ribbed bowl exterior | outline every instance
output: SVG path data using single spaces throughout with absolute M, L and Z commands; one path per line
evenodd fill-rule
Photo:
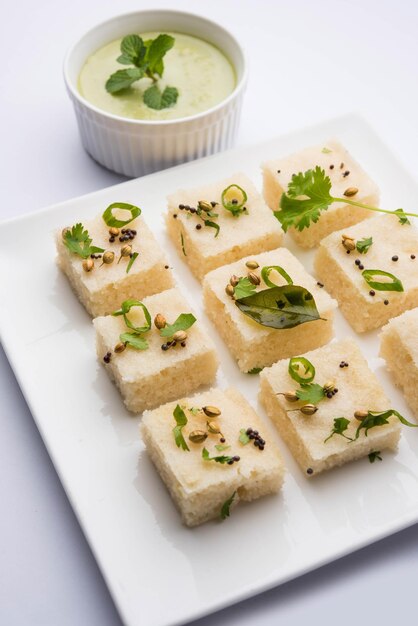
M 87 152 L 99 163 L 109 169 L 129 177 L 136 177 L 202 157 L 230 148 L 235 140 L 240 120 L 243 97 L 247 80 L 247 71 L 245 58 L 242 48 L 232 35 L 221 26 L 203 17 L 189 13 L 164 9 L 140 11 L 117 16 L 98 25 L 81 37 L 68 53 L 64 63 L 64 74 L 67 90 L 74 107 L 82 143 Z M 224 52 L 234 65 L 237 76 L 237 84 L 233 92 L 222 102 L 209 110 L 190 117 L 157 122 L 153 121 L 125 119 L 100 110 L 82 97 L 77 88 L 79 72 L 89 55 L 110 40 L 123 36 L 130 32 L 162 31 L 161 29 L 188 33 L 211 42 Z
M 70 93 L 75 111 L 82 143 L 87 152 L 99 163 L 109 169 L 129 177 L 137 177 L 192 160 L 213 154 L 231 147 L 235 141 L 240 120 L 244 90 L 241 90 L 234 99 L 230 100 L 222 107 L 202 117 L 180 120 L 168 125 L 134 125 L 119 119 L 111 119 L 94 110 L 87 107 Z

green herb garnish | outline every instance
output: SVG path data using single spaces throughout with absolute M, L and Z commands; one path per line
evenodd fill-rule
M 402 281 L 392 274 L 388 272 L 382 270 L 370 269 L 366 269 L 362 271 L 362 275 L 367 284 L 372 288 L 379 291 L 389 291 L 404 292 Z M 373 276 L 383 276 L 390 279 L 390 281 L 379 281 L 373 280 Z
M 269 276 L 272 271 L 278 272 L 285 280 L 287 284 L 292 285 L 293 281 L 289 274 L 285 271 L 283 267 L 279 266 L 264 266 L 261 271 L 261 277 L 267 287 L 276 287 L 277 285 L 270 280 Z
M 373 451 L 368 455 L 369 461 L 370 463 L 374 463 L 377 460 L 381 461 L 383 460 L 381 456 L 380 457 L 381 452 L 379 451 Z
M 185 451 L 190 451 L 182 433 L 183 427 L 187 425 L 188 421 L 183 409 L 177 404 L 173 412 L 176 423 L 176 425 L 173 429 L 173 433 L 176 445 L 180 448 Z
M 190 313 L 181 313 L 177 318 L 173 324 L 168 324 L 160 330 L 160 335 L 163 337 L 172 337 L 177 331 L 186 330 L 190 328 L 196 321 L 196 319 L 194 315 Z
M 128 224 L 141 214 L 141 209 L 134 205 L 126 203 L 120 202 L 116 202 L 111 204 L 110 204 L 104 212 L 102 217 L 107 226 L 110 227 L 121 228 Z M 113 214 L 113 209 L 120 209 L 125 210 L 130 212 L 131 217 L 125 220 L 115 218 Z
M 356 242 L 356 248 L 358 252 L 362 254 L 366 254 L 371 246 L 373 242 L 372 236 L 367 238 L 364 238 Z
M 214 461 L 221 464 L 225 464 L 229 462 L 234 460 L 234 457 L 225 455 L 211 457 L 208 450 L 204 447 L 202 450 L 202 456 L 203 460 L 208 461 Z
M 418 427 L 418 424 L 414 424 L 410 422 L 403 417 L 400 413 L 392 409 L 383 412 L 369 411 L 367 412 L 367 416 L 362 420 L 356 431 L 355 438 L 356 440 L 360 436 L 361 430 L 365 430 L 365 436 L 367 436 L 369 430 L 374 427 L 384 425 L 389 423 L 388 419 L 392 416 L 397 417 L 401 423 L 407 426 L 412 427 Z
M 64 245 L 72 252 L 84 259 L 88 258 L 91 254 L 95 254 L 104 252 L 104 249 L 95 246 L 91 246 L 92 240 L 90 237 L 88 232 L 81 223 L 78 223 L 71 228 L 65 231 L 63 237 Z
M 316 404 L 320 401 L 325 398 L 325 393 L 324 388 L 320 385 L 316 383 L 301 383 L 301 388 L 295 391 L 297 399 L 308 403 Z
M 222 444 L 216 444 L 215 446 L 216 450 L 221 452 L 225 450 L 230 448 L 231 447 L 230 445 Z
M 221 200 L 223 206 L 226 210 L 230 211 L 234 217 L 237 217 L 244 212 L 246 212 L 245 204 L 248 198 L 246 191 L 239 186 L 235 184 L 232 184 L 222 191 Z
M 236 299 L 240 299 L 256 293 L 256 286 L 250 281 L 248 277 L 241 277 L 238 282 L 234 289 L 234 295 Z
M 241 428 L 240 431 L 239 440 L 241 444 L 246 445 L 250 442 L 250 439 L 247 433 L 245 428 Z
M 327 154 L 332 152 L 332 150 L 326 147 L 323 147 L 321 151 L 322 153 Z
M 181 233 L 181 243 L 182 251 L 184 256 L 187 256 L 185 249 L 184 238 L 183 233 Z
M 311 382 L 314 380 L 316 371 L 314 366 L 309 360 L 304 357 L 294 357 L 289 360 L 288 372 L 292 379 L 301 384 L 306 384 Z M 301 374 L 301 368 L 303 368 L 303 372 Z
M 236 296 L 235 304 L 243 313 L 251 318 L 262 326 L 278 329 L 286 329 L 295 327 L 303 323 L 314 321 L 320 318 L 313 295 L 304 287 L 292 285 L 285 285 L 266 289 L 245 297 L 238 298 Z
M 262 367 L 255 367 L 250 370 L 246 372 L 246 374 L 253 375 L 260 373 L 264 368 Z
M 129 262 L 126 269 L 126 273 L 130 273 L 129 272 L 133 264 L 139 255 L 139 253 L 137 252 L 133 252 L 131 255 Z
M 324 441 L 325 444 L 335 433 L 342 436 L 350 441 L 353 441 L 353 439 L 344 434 L 350 424 L 350 420 L 344 417 L 339 417 L 334 419 L 334 425 L 332 429 L 331 433 Z
M 329 177 L 321 167 L 317 166 L 313 169 L 309 169 L 303 173 L 293 174 L 291 181 L 288 186 L 287 192 L 282 195 L 280 202 L 280 210 L 273 213 L 281 224 L 285 233 L 289 227 L 293 227 L 300 231 L 309 227 L 311 223 L 316 223 L 320 217 L 321 212 L 327 210 L 330 205 L 335 202 L 340 202 L 374 211 L 388 214 L 397 215 L 401 224 L 408 224 L 407 216 L 418 217 L 418 215 L 411 213 L 407 213 L 402 209 L 391 211 L 364 204 L 348 197 L 341 198 L 331 196 L 331 181 Z
M 210 227 L 215 229 L 215 238 L 218 237 L 220 229 L 220 227 L 216 222 L 206 219 L 202 220 L 204 221 L 205 226 Z
M 163 59 L 166 53 L 173 47 L 175 40 L 172 36 L 165 34 L 160 34 L 153 40 L 144 41 L 138 35 L 134 34 L 123 38 L 121 44 L 121 55 L 117 58 L 118 62 L 124 65 L 132 65 L 133 67 L 117 71 L 110 76 L 105 85 L 107 91 L 114 94 L 128 88 L 135 82 L 145 77 L 150 78 L 154 84 L 144 91 L 143 96 L 144 103 L 150 108 L 159 110 L 173 106 L 176 102 L 178 97 L 178 90 L 174 87 L 166 87 L 162 92 L 157 84 L 158 79 L 162 77 L 164 70 L 164 63 Z
M 148 310 L 145 305 L 141 302 L 137 300 L 132 299 L 128 299 L 123 302 L 120 309 L 112 313 L 113 316 L 118 316 L 123 315 L 126 326 L 134 331 L 138 334 L 143 334 L 151 329 L 151 316 Z M 130 311 L 133 307 L 138 307 L 142 308 L 145 318 L 146 324 L 140 327 L 136 327 L 129 319 L 127 316 Z
M 120 341 L 126 345 L 138 350 L 145 350 L 149 347 L 148 343 L 142 336 L 137 333 L 133 332 L 125 332 L 120 335 Z
M 234 499 L 236 495 L 236 491 L 234 491 L 230 498 L 225 501 L 222 506 L 220 516 L 222 520 L 223 520 L 230 516 L 230 508 Z

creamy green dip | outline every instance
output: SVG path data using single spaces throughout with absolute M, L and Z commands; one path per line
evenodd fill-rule
M 174 47 L 164 56 L 164 69 L 163 78 L 157 82 L 162 91 L 167 86 L 177 87 L 179 93 L 178 100 L 174 106 L 160 110 L 150 109 L 143 101 L 143 92 L 153 84 L 151 79 L 143 78 L 121 93 L 111 94 L 106 91 L 105 84 L 111 74 L 128 66 L 119 64 L 116 60 L 120 54 L 121 38 L 104 46 L 88 57 L 79 75 L 78 87 L 82 96 L 92 104 L 105 111 L 126 118 L 154 120 L 166 120 L 190 116 L 210 108 L 225 99 L 235 89 L 236 81 L 234 69 L 230 62 L 223 53 L 210 43 L 192 36 L 173 32 L 169 32 L 175 39 Z M 148 32 L 139 34 L 143 40 L 154 39 L 159 33 Z

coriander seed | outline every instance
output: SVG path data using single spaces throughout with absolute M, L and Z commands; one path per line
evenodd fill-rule
M 348 187 L 343 193 L 344 196 L 349 197 L 355 196 L 358 192 L 358 188 L 354 187 Z
M 89 272 L 93 270 L 94 266 L 94 261 L 90 258 L 86 259 L 85 259 L 82 264 L 83 269 L 85 272 Z
M 109 234 L 114 237 L 118 236 L 120 232 L 119 228 L 115 227 L 111 227 L 109 230 Z
M 247 261 L 245 264 L 247 268 L 251 269 L 252 270 L 259 268 L 259 266 L 258 262 L 254 261 Z
M 126 344 L 122 342 L 118 342 L 114 348 L 114 352 L 118 354 L 123 352 L 126 348 Z
M 178 330 L 180 331 L 175 332 L 173 336 L 173 340 L 176 342 L 181 342 L 179 343 L 186 341 L 187 337 L 187 333 L 183 330 Z
M 205 441 L 208 435 L 205 431 L 201 430 L 195 430 L 190 433 L 188 437 L 191 442 L 194 443 L 201 443 Z
M 218 407 L 208 405 L 208 406 L 201 407 L 206 416 L 211 417 L 217 417 L 221 415 L 221 411 Z
M 259 277 L 253 272 L 249 272 L 247 276 L 250 282 L 254 285 L 259 285 L 260 283 L 261 282 Z
M 166 325 L 167 324 L 166 319 L 163 315 L 159 313 L 159 314 L 156 315 L 154 319 L 154 323 L 157 329 L 159 330 L 163 329 Z
M 113 251 L 106 251 L 103 255 L 102 260 L 103 264 L 109 264 L 113 263 L 115 256 L 115 255 Z
M 225 287 L 225 291 L 228 296 L 233 297 L 234 295 L 234 287 L 230 284 L 229 284 Z

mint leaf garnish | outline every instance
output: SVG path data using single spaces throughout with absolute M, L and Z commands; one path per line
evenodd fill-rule
M 168 324 L 160 330 L 160 335 L 163 337 L 172 337 L 177 331 L 190 329 L 189 328 L 197 321 L 194 315 L 190 313 L 181 313 L 177 318 L 173 324 Z
M 144 70 L 140 68 L 129 68 L 122 70 L 118 70 L 110 76 L 105 85 L 106 89 L 109 93 L 117 93 L 131 86 L 135 82 L 141 79 L 145 74 Z
M 162 77 L 164 69 L 163 58 L 168 51 L 174 46 L 175 40 L 172 36 L 165 34 L 160 34 L 157 38 L 153 40 L 147 51 L 147 55 L 146 60 L 148 65 L 148 69 L 151 74 L 157 74 Z
M 143 95 L 143 99 L 145 104 L 150 108 L 156 110 L 160 110 L 171 107 L 176 103 L 178 96 L 178 90 L 174 87 L 165 87 L 164 91 L 161 92 L 160 88 L 156 85 L 153 85 L 146 90 Z
M 173 414 L 177 425 L 173 429 L 173 433 L 176 445 L 185 451 L 190 451 L 182 433 L 182 429 L 188 422 L 187 418 L 183 410 L 180 405 L 176 405 Z
M 121 44 L 120 49 L 122 53 L 123 61 L 120 56 L 117 60 L 121 63 L 125 63 L 125 59 L 129 60 L 129 62 L 139 67 L 143 60 L 146 52 L 146 48 L 143 41 L 141 37 L 136 34 L 131 34 L 133 35 L 128 35 L 123 38 Z
M 221 512 L 220 515 L 222 520 L 224 520 L 228 517 L 230 516 L 230 508 L 236 495 L 236 491 L 234 491 L 230 498 L 227 499 L 223 504 L 221 508 Z
M 95 254 L 104 252 L 104 249 L 95 246 L 91 246 L 92 240 L 90 237 L 88 232 L 81 223 L 78 223 L 70 229 L 66 230 L 63 239 L 65 246 L 72 252 L 84 259 L 88 258 L 91 254 Z
M 366 254 L 373 243 L 373 241 L 372 237 L 367 237 L 369 238 L 364 238 L 356 242 L 356 248 L 358 252 L 362 254 Z

